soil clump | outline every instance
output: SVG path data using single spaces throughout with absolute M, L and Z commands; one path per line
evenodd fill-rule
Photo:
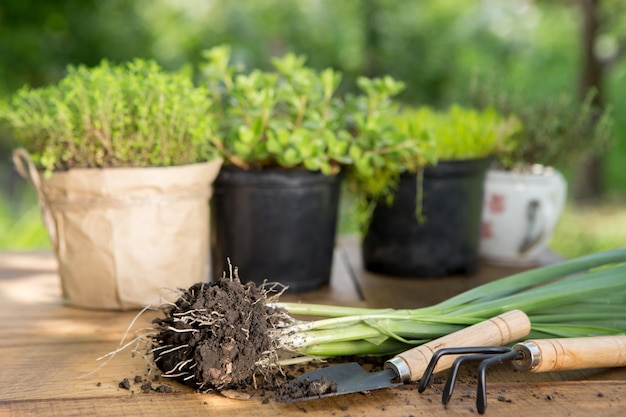
M 165 317 L 153 320 L 158 332 L 152 336 L 153 360 L 162 372 L 162 376 L 175 378 L 201 391 L 244 388 L 249 387 L 262 359 L 271 359 L 275 348 L 270 332 L 278 314 L 276 310 L 267 306 L 267 299 L 265 291 L 251 282 L 243 284 L 236 278 L 223 278 L 219 281 L 210 283 L 199 283 L 182 292 L 179 298 L 175 303 L 162 308 Z
M 296 379 L 289 383 L 279 387 L 276 392 L 276 400 L 280 402 L 285 402 L 302 398 L 315 398 L 327 394 L 337 393 L 337 383 L 324 377 L 319 378 L 321 379 L 311 380 L 308 378 Z

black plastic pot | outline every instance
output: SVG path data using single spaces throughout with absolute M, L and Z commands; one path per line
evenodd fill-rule
M 420 223 L 416 216 L 418 184 L 416 174 L 403 174 L 392 205 L 378 203 L 362 243 L 362 253 L 365 268 L 369 271 L 396 276 L 419 277 L 439 277 L 451 274 L 472 274 L 477 270 L 479 238 L 485 176 L 491 159 L 475 159 L 477 160 L 441 161 L 434 167 L 425 169 L 421 190 L 423 198 L 422 211 L 424 218 Z
M 301 169 L 268 169 L 247 171 L 232 167 L 223 167 L 214 184 L 211 215 L 211 234 L 212 276 L 217 280 L 225 271 L 228 275 L 228 259 L 238 270 L 242 282 L 252 281 L 260 285 L 265 280 L 289 286 L 288 292 L 301 292 L 311 290 L 329 282 L 334 248 L 341 177 L 325 175 Z

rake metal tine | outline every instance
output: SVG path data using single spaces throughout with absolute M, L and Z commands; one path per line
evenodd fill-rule
M 429 363 L 420 380 L 418 387 L 418 392 L 422 394 L 425 390 L 430 379 L 431 378 L 437 363 L 442 356 L 450 354 L 467 353 L 463 348 L 454 347 L 452 348 L 443 348 L 435 351 Z M 459 352 L 460 349 L 463 352 Z
M 493 357 L 493 354 L 479 354 L 475 355 L 471 355 L 461 356 L 455 359 L 451 368 L 444 388 L 442 394 L 442 404 L 447 405 L 452 395 L 460 367 L 464 362 L 475 361 L 483 361 L 489 358 Z
M 484 414 L 487 406 L 486 387 L 486 371 L 489 366 L 507 361 L 511 361 L 518 357 L 519 352 L 511 349 L 508 352 L 493 356 L 482 361 L 479 366 L 478 371 L 477 395 L 476 402 L 477 410 L 479 414 Z
M 469 347 L 455 347 L 443 348 L 435 351 L 428 365 L 421 378 L 418 387 L 418 392 L 420 393 L 424 392 L 437 364 L 441 357 L 454 354 L 458 355 L 463 354 L 499 354 L 510 351 L 509 348 L 498 346 L 471 346 Z

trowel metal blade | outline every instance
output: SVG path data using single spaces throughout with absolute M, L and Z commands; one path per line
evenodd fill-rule
M 294 402 L 334 396 L 367 391 L 398 386 L 403 384 L 397 380 L 398 376 L 394 370 L 390 369 L 386 369 L 382 371 L 370 372 L 366 371 L 357 362 L 352 362 L 344 364 L 335 365 L 305 373 L 289 384 L 308 379 L 312 381 L 320 380 L 323 376 L 327 381 L 333 381 L 337 383 L 337 391 L 330 393 L 308 397 L 295 398 L 288 401 Z

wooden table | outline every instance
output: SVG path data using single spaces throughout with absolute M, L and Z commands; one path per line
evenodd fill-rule
M 135 375 L 145 377 L 148 363 L 124 350 L 94 374 L 83 376 L 100 366 L 97 357 L 115 350 L 136 312 L 91 311 L 64 306 L 61 299 L 55 261 L 50 252 L 11 253 L 0 253 L 0 364 L 0 416 L 252 416 L 256 417 L 269 416 L 462 416 L 475 415 L 475 384 L 467 373 L 458 384 L 451 402 L 446 408 L 440 402 L 441 384 L 435 384 L 423 394 L 418 394 L 415 383 L 403 387 L 288 404 L 266 401 L 259 395 L 247 400 L 230 399 L 216 393 L 201 394 L 175 382 L 164 382 L 174 390 L 170 393 L 144 392 L 132 381 Z M 491 369 L 488 375 L 488 407 L 486 416 L 626 416 L 626 369 L 595 370 L 533 375 L 514 371 L 509 365 Z M 483 282 L 510 274 L 515 270 L 484 265 L 474 277 L 453 277 L 435 280 L 400 279 L 376 275 L 363 271 L 356 238 L 340 238 L 335 254 L 332 280 L 329 286 L 310 293 L 286 296 L 286 300 L 380 307 L 408 308 L 428 305 Z M 144 328 L 157 313 L 151 312 L 139 318 L 133 329 Z M 119 388 L 119 381 L 130 378 L 131 389 Z

